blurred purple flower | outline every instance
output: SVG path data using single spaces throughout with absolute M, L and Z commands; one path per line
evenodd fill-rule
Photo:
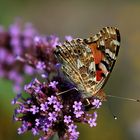
M 71 42 L 73 38 L 71 37 L 73 36 L 65 36 L 65 39 L 70 42 L 70 40 Z
M 28 65 L 25 65 L 24 68 L 24 72 L 28 75 L 33 75 L 35 73 L 35 69 L 32 67 Z
M 44 62 L 38 61 L 36 65 L 36 68 L 40 70 L 42 70 L 46 68 L 45 63 Z
M 48 36 L 44 36 L 40 35 L 31 23 L 25 23 L 23 27 L 22 24 L 21 20 L 17 19 L 13 24 L 11 24 L 8 30 L 5 30 L 3 26 L 0 26 L 0 77 L 6 78 L 14 82 L 14 89 L 16 93 L 20 91 L 21 89 L 21 85 L 25 79 L 24 80 L 24 75 L 32 76 L 37 75 L 41 76 L 45 78 L 50 78 L 47 76 L 51 73 L 57 73 L 56 65 L 57 63 L 55 56 L 53 54 L 56 45 L 60 43 L 58 37 L 53 35 Z
M 16 20 L 13 24 L 11 24 L 8 30 L 5 30 L 3 26 L 0 26 L 0 67 L 1 75 L 0 77 L 6 78 L 12 81 L 13 81 L 14 85 L 13 88 L 17 94 L 21 89 L 21 83 L 23 82 L 24 78 L 23 79 L 23 74 L 31 74 L 31 68 L 29 71 L 29 66 L 27 70 L 27 65 L 25 66 L 24 62 L 20 63 L 16 61 L 16 56 L 19 55 L 23 56 L 25 53 L 29 52 L 29 49 L 32 48 L 33 50 L 33 38 L 39 33 L 37 33 L 35 28 L 33 26 L 29 25 L 27 29 L 27 24 L 25 24 L 25 28 L 22 29 L 21 22 L 20 20 Z M 29 39 L 30 37 L 30 45 L 28 45 L 29 48 L 26 47 L 25 43 L 24 43 L 27 38 Z
M 32 132 L 34 136 L 37 135 L 39 135 L 38 129 L 36 128 L 32 128 Z

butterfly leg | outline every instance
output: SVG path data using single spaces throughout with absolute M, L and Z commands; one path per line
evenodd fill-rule
M 72 88 L 68 90 L 66 90 L 62 92 L 56 93 L 57 96 L 67 93 L 73 90 L 79 91 L 78 90 L 75 86 L 74 88 Z

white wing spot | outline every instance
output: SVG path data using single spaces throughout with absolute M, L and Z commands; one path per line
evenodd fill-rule
M 95 66 L 94 62 L 91 62 L 89 66 L 89 70 L 91 71 L 95 71 L 96 69 L 95 70 Z
M 109 72 L 108 71 L 106 67 L 103 63 L 100 63 L 99 66 L 103 71 L 103 72 L 105 75 Z
M 115 54 L 116 53 L 112 53 L 109 49 L 106 49 L 105 52 L 109 54 L 109 55 L 112 59 L 116 59 Z
M 112 40 L 111 42 L 111 46 L 113 44 L 117 46 L 120 46 L 120 43 L 116 40 Z
M 84 66 L 84 65 L 78 58 L 77 60 L 77 67 L 78 69 Z
M 105 44 L 103 40 L 101 40 L 100 43 L 101 46 L 105 46 Z
M 98 40 L 98 36 L 96 34 L 94 37 L 94 41 L 97 41 Z

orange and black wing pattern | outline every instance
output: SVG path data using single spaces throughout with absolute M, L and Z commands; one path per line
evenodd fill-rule
M 117 28 L 111 27 L 105 27 L 97 34 L 87 39 L 82 39 L 78 38 L 73 40 L 69 42 L 69 41 L 64 42 L 62 45 L 56 47 L 55 54 L 62 66 L 62 70 L 68 78 L 71 81 L 76 85 L 78 89 L 82 94 L 84 98 L 87 98 L 96 95 L 97 93 L 103 86 L 107 80 L 112 70 L 117 57 L 120 45 L 120 36 L 119 31 Z
M 119 51 L 120 45 L 120 34 L 118 29 L 114 27 L 104 27 L 99 33 L 92 37 L 88 39 L 85 39 L 85 41 L 88 45 L 89 43 L 89 48 L 91 49 L 94 59 L 96 70 L 96 81 L 97 85 L 96 88 L 96 92 L 100 90 L 105 84 L 107 80 L 109 77 L 110 73 L 111 73 L 113 68 L 116 61 L 117 56 Z

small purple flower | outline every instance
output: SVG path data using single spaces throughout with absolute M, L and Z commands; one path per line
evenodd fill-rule
M 46 124 L 42 126 L 42 130 L 45 132 L 48 132 L 49 128 L 47 124 Z
M 48 103 L 49 105 L 54 104 L 57 102 L 57 98 L 56 97 L 52 95 L 51 97 L 48 97 Z
M 36 119 L 35 122 L 36 122 L 35 125 L 38 126 L 40 125 L 40 123 L 39 119 Z
M 51 46 L 54 48 L 56 47 L 56 44 L 57 46 L 59 42 L 59 38 L 53 35 L 49 36 L 46 38 L 47 42 L 46 40 L 46 45 Z
M 22 126 L 19 128 L 18 129 L 18 134 L 22 134 L 28 130 L 28 123 L 27 122 L 23 122 Z
M 42 119 L 42 123 L 41 126 L 45 126 L 41 128 L 45 128 L 43 129 L 47 128 L 48 128 L 48 129 L 52 127 L 53 123 L 53 122 L 48 119 L 48 115 L 43 121 Z
M 55 123 L 57 115 L 56 112 L 51 112 L 53 113 L 49 112 L 48 116 L 49 114 L 48 120 L 52 122 L 53 120 Z
M 38 129 L 36 128 L 32 128 L 32 130 L 31 130 L 34 136 L 37 135 L 39 135 Z
M 95 118 L 90 118 L 88 121 L 88 122 L 90 125 L 90 127 L 96 126 L 97 125 L 96 120 Z
M 77 140 L 78 138 L 80 133 L 76 131 L 72 131 L 70 134 L 70 140 Z
M 72 123 L 71 116 L 69 116 L 65 115 L 64 118 L 64 122 L 67 124 L 69 124 L 71 121 Z
M 71 132 L 75 132 L 75 129 L 78 127 L 72 123 L 72 125 L 71 123 L 68 127 L 68 131 Z
M 15 114 L 23 113 L 22 112 L 22 110 L 18 108 L 18 109 L 15 110 Z
M 51 83 L 50 81 L 49 87 L 53 87 L 51 88 L 56 89 L 56 85 L 59 83 L 56 81 L 52 81 Z
M 15 110 L 15 114 L 18 114 L 27 112 L 25 107 L 22 105 L 20 107 Z
M 24 85 L 24 91 L 27 91 L 30 87 L 31 89 L 31 84 L 27 84 L 29 85 Z
M 32 100 L 31 99 L 27 99 L 27 103 L 29 106 L 32 102 Z
M 16 133 L 20 134 L 23 134 L 25 132 L 22 128 L 21 126 L 20 128 L 16 129 L 19 131 Z
M 48 108 L 48 103 L 46 101 L 44 104 L 43 102 L 40 106 L 40 110 L 44 111 L 45 112 Z
M 36 63 L 36 68 L 39 70 L 44 70 L 46 67 L 45 63 L 40 61 L 38 61 L 37 65 Z
M 35 93 L 39 93 L 41 88 L 40 86 L 34 88 Z
M 21 31 L 19 22 L 20 21 L 16 22 L 10 26 L 9 33 L 10 31 L 11 36 L 16 37 L 20 36 Z
M 82 111 L 74 111 L 74 113 L 77 119 L 78 118 L 82 116 L 83 113 L 84 115 L 84 112 Z
M 80 110 L 81 110 L 82 102 L 80 100 L 79 102 L 75 101 L 73 107 L 75 111 Z
M 63 105 L 59 102 L 55 102 L 57 103 L 53 105 L 53 106 L 55 110 L 55 111 L 59 112 L 63 107 Z
M 96 107 L 97 108 L 101 108 L 99 107 L 103 104 L 102 103 L 99 99 L 94 99 L 94 102 L 93 100 L 92 105 Z
M 31 109 L 30 107 L 30 113 L 31 111 L 33 115 L 39 112 L 39 107 L 36 107 L 34 104 Z

